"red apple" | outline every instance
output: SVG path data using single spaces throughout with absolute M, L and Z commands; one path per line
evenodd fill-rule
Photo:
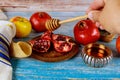
M 30 21 L 32 25 L 32 28 L 37 32 L 42 32 L 47 31 L 46 27 L 45 26 L 46 21 L 51 19 L 51 16 L 45 12 L 37 12 L 31 15 L 33 16 L 30 17 Z

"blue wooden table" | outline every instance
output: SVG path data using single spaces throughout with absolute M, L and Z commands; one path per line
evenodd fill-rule
M 120 78 L 120 58 L 115 48 L 115 44 L 116 38 L 111 42 L 110 43 L 98 42 L 104 44 L 112 49 L 114 57 L 113 58 L 111 62 L 106 66 L 102 68 L 94 68 L 86 65 L 83 61 L 80 54 L 82 52 L 79 52 L 76 56 L 71 59 L 65 61 L 59 62 L 49 63 L 51 62 L 44 62 L 31 58 L 18 59 L 14 58 L 11 60 L 13 68 L 13 80 L 41 80 L 48 79 L 52 80 L 67 79 L 116 79 Z M 47 12 L 54 18 L 56 18 L 62 20 L 78 16 L 83 15 L 86 13 L 84 12 Z M 73 29 L 74 25 L 79 21 L 75 21 L 75 22 L 68 23 L 61 25 L 62 26 L 58 29 L 54 31 L 54 33 L 65 34 L 73 37 Z M 15 16 L 21 16 L 25 17 L 29 19 L 30 17 L 34 12 L 6 12 L 6 14 L 9 18 L 9 19 Z M 28 37 L 20 39 L 14 39 L 14 41 L 26 41 L 32 38 L 41 34 L 42 33 L 36 33 L 33 31 Z

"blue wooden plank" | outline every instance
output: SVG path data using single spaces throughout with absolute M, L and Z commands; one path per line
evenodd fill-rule
M 120 78 L 120 70 L 119 66 L 120 66 L 119 58 L 114 58 L 106 67 L 100 68 L 93 68 L 86 65 L 81 58 L 82 57 L 75 57 L 75 58 L 65 61 L 61 62 L 51 63 L 42 62 L 37 60 L 29 59 L 31 58 L 26 59 L 22 59 L 18 60 L 19 59 L 14 59 L 12 60 L 14 65 L 13 66 L 14 71 L 13 75 L 14 74 L 13 78 L 18 77 L 20 77 L 17 79 L 21 79 L 24 78 L 22 79 L 32 80 L 36 77 L 39 78 L 35 80 L 38 80 L 43 78 L 53 78 L 66 79 L 83 78 L 94 78 L 96 79 L 107 78 L 105 79 L 110 78 Z M 17 63 L 15 66 L 16 61 Z M 32 79 L 29 79 L 30 78 Z
M 30 58 L 18 59 L 13 58 L 11 61 L 12 62 L 13 70 L 13 80 L 42 80 L 51 79 L 53 80 L 60 79 L 64 80 L 62 79 L 91 79 L 89 80 L 96 79 L 115 79 L 120 78 L 120 67 L 119 69 L 120 63 L 120 59 L 118 54 L 115 48 L 115 43 L 116 39 L 115 38 L 112 42 L 108 43 L 100 42 L 100 41 L 97 43 L 101 43 L 109 47 L 110 47 L 113 52 L 114 56 L 112 61 L 106 66 L 102 68 L 93 68 L 89 66 L 86 65 L 83 61 L 80 54 L 82 52 L 79 52 L 79 54 L 73 58 L 65 61 L 60 62 L 56 62 L 52 63 L 44 62 Z M 63 19 L 63 20 L 69 18 L 81 15 L 84 15 L 85 12 L 47 12 L 51 15 L 56 18 Z M 73 22 L 64 24 L 58 29 L 54 31 L 54 33 L 65 34 L 73 37 L 73 29 L 74 25 L 79 21 L 77 21 Z M 20 16 L 27 17 L 29 20 L 30 15 L 34 12 L 6 12 L 6 13 L 10 20 L 10 18 L 18 15 Z M 42 33 L 36 33 L 33 31 L 27 38 L 17 39 L 13 39 L 16 41 L 21 41 L 19 40 L 26 41 L 32 38 L 41 34 Z

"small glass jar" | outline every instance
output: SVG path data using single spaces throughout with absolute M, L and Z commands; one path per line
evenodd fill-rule
M 99 68 L 102 67 L 106 66 L 110 61 L 111 59 L 112 61 L 112 57 L 113 57 L 111 49 L 106 46 L 102 44 L 94 43 L 90 43 L 92 44 L 89 44 L 83 47 L 81 55 L 85 63 L 93 67 Z

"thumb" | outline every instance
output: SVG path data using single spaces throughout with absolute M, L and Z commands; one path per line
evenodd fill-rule
M 99 22 L 99 18 L 101 11 L 90 11 L 88 14 L 88 18 L 96 22 L 96 21 Z

